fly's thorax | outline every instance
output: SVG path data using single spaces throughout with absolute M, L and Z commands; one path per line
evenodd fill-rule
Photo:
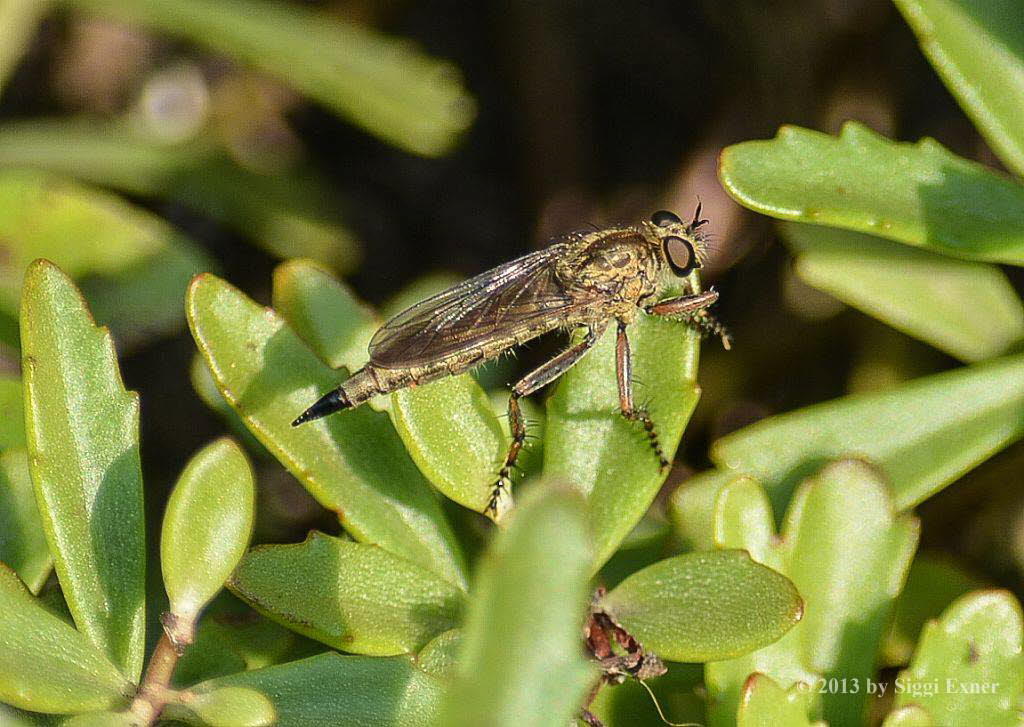
M 596 291 L 611 299 L 625 299 L 636 300 L 654 292 L 661 270 L 661 266 L 656 245 L 643 228 L 635 226 L 603 230 L 590 234 L 581 239 L 556 265 L 556 275 L 566 290 L 591 293 Z

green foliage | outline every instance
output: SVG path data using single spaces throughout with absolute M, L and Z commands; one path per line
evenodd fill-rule
M 798 127 L 782 127 L 774 140 L 745 142 L 728 148 L 723 152 L 719 174 L 725 189 L 739 202 L 755 210 L 779 218 L 863 232 L 961 258 L 1017 264 L 1024 264 L 1024 189 L 1019 184 L 976 163 L 956 156 L 930 138 L 915 144 L 891 142 L 858 123 L 848 121 L 838 138 Z
M 346 656 L 331 652 L 304 659 L 236 674 L 196 685 L 188 692 L 201 694 L 226 687 L 239 687 L 254 690 L 266 696 L 272 704 L 277 718 L 276 727 L 304 727 L 321 724 L 332 724 L 341 727 L 361 727 L 368 725 L 415 727 L 431 724 L 438 714 L 446 683 L 417 668 L 409 656 L 378 657 Z M 204 724 L 196 715 L 173 705 L 169 715 L 196 725 Z
M 302 92 L 345 115 L 387 141 L 414 152 L 431 156 L 446 153 L 473 118 L 473 103 L 454 76 L 454 67 L 427 57 L 398 40 L 380 36 L 356 24 L 327 20 L 301 8 L 269 0 L 139 0 L 128 4 L 114 0 L 64 0 L 68 4 L 88 11 L 102 13 L 189 39 L 275 75 Z
M 454 675 L 457 664 L 458 653 L 461 647 L 461 633 L 457 628 L 442 633 L 429 642 L 418 654 L 416 659 L 418 667 L 428 673 L 444 678 L 449 678 Z
M 258 546 L 248 553 L 228 583 L 232 591 L 260 612 L 298 632 L 339 649 L 353 653 L 382 656 L 408 653 L 416 650 L 437 634 L 457 624 L 464 598 L 462 591 L 429 571 L 372 545 L 364 545 L 314 532 L 302 544 Z
M 548 402 L 544 438 L 544 472 L 548 476 L 569 482 L 586 494 L 595 541 L 595 570 L 608 560 L 650 506 L 667 474 L 661 471 L 640 425 L 626 421 L 618 413 L 618 394 L 615 367 L 615 331 L 610 328 L 584 359 L 566 373 Z M 698 359 L 698 336 L 680 323 L 642 315 L 629 332 L 636 385 L 635 395 L 640 402 L 650 399 L 649 408 L 668 460 L 673 458 L 685 426 L 700 396 L 695 382 Z
M 326 363 L 334 369 L 344 367 L 354 372 L 364 363 L 369 342 L 381 322 L 371 309 L 358 301 L 352 293 L 323 266 L 311 260 L 290 260 L 275 268 L 273 286 L 273 306 L 287 321 L 308 346 Z
M 437 725 L 458 727 L 484 724 L 528 726 L 566 724 L 576 713 L 595 671 L 584 661 L 579 644 L 591 557 L 582 498 L 570 491 L 546 486 L 516 508 L 508 529 L 495 542 L 481 564 L 458 653 L 457 672 Z
M 771 510 L 763 490 L 752 479 L 739 479 L 723 487 L 716 500 L 714 530 L 717 547 L 746 548 L 752 557 L 791 579 L 806 604 L 803 620 L 778 642 L 738 659 L 707 664 L 706 675 L 714 706 L 710 713 L 714 724 L 729 724 L 738 706 L 743 686 L 751 672 L 762 672 L 787 690 L 799 681 L 815 686 L 818 678 L 844 677 L 865 684 L 874 674 L 875 657 L 918 540 L 918 523 L 911 515 L 897 515 L 885 485 L 871 468 L 857 460 L 834 463 L 800 486 L 787 513 L 779 538 L 774 537 Z M 866 688 L 856 693 L 838 691 L 821 694 L 820 712 L 831 725 L 860 724 L 868 700 Z
M 803 603 L 792 583 L 774 571 L 752 561 L 746 552 L 724 550 L 686 554 L 663 560 L 631 575 L 601 599 L 598 604 L 618 623 L 661 657 L 675 661 L 690 662 L 716 661 L 747 653 L 777 640 L 802 618 Z
M 36 601 L 12 571 L 0 564 L 0 642 L 5 646 L 0 652 L 0 699 L 14 706 L 49 713 L 65 713 L 94 710 L 117 705 L 129 696 L 131 687 L 129 682 L 87 636 L 50 613 Z
M 72 282 L 50 262 L 34 262 L 26 275 L 22 305 L 21 330 L 25 394 L 25 415 L 30 469 L 46 537 L 68 606 L 81 632 L 132 680 L 138 679 L 143 665 L 144 593 L 144 522 L 138 436 L 138 397 L 124 389 L 109 333 L 96 327 L 85 304 Z
M 25 446 L 26 442 L 24 426 L 23 393 L 21 378 L 0 376 L 0 450 Z
M 813 225 L 785 222 L 778 229 L 795 256 L 795 271 L 805 282 L 882 321 L 964 361 L 978 361 L 1002 354 L 1024 337 L 1024 307 L 1004 273 L 995 265 L 961 260 L 891 242 L 869 235 Z
M 1020 721 L 1019 697 L 1024 690 L 1024 654 L 1021 649 L 1024 636 L 1020 604 L 1010 593 L 999 591 L 976 591 L 957 600 L 937 619 L 926 624 L 910 667 L 899 675 L 904 690 L 897 694 L 896 706 L 917 705 L 926 712 L 935 725 L 968 723 L 992 725 L 1017 725 Z
M 936 727 L 934 723 L 926 711 L 917 705 L 910 705 L 895 709 L 887 715 L 885 719 L 882 723 L 883 727 Z
M 666 517 L 655 497 L 666 481 L 642 431 L 619 416 L 612 330 L 559 383 L 545 405 L 523 403 L 544 420 L 526 472 L 543 476 L 515 488 L 518 503 L 495 529 L 481 517 L 509 435 L 487 373 L 441 380 L 297 429 L 290 419 L 364 362 L 366 345 L 383 315 L 360 302 L 330 269 L 350 269 L 358 254 L 320 180 L 299 164 L 273 176 L 248 168 L 211 128 L 170 144 L 124 123 L 22 122 L 0 129 L 0 236 L 0 341 L 21 348 L 24 378 L 0 378 L 0 701 L 4 724 L 54 724 L 48 714 L 73 715 L 66 725 L 146 725 L 157 719 L 197 725 L 567 725 L 587 706 L 610 726 L 653 722 L 652 707 L 637 681 L 612 687 L 580 646 L 589 605 L 640 643 L 610 647 L 619 666 L 634 647 L 673 663 L 651 686 L 671 716 L 719 725 L 886 725 L 1019 724 L 1024 695 L 1024 629 L 1019 602 L 951 564 L 916 554 L 919 524 L 912 509 L 1024 434 L 1024 307 L 998 263 L 1024 265 L 1024 185 L 928 141 L 894 143 L 851 121 L 837 138 L 795 127 L 724 150 L 719 174 L 729 193 L 752 209 L 787 221 L 781 229 L 803 281 L 969 365 L 868 394 L 849 396 L 765 419 L 712 443 L 714 469 L 692 477 L 670 496 Z M 448 65 L 376 32 L 282 2 L 64 0 L 64 6 L 130 20 L 260 69 L 402 149 L 429 156 L 447 152 L 472 120 L 472 103 Z M 274 272 L 271 310 L 209 273 L 189 285 L 184 312 L 199 352 L 190 373 L 196 389 L 258 457 L 255 473 L 242 447 L 225 438 L 210 443 L 188 462 L 167 504 L 159 540 L 166 633 L 146 653 L 146 605 L 163 603 L 157 577 L 147 594 L 138 401 L 123 385 L 110 335 L 93 321 L 86 301 L 122 344 L 145 341 L 180 324 L 185 278 L 209 265 L 203 252 L 158 217 L 89 184 L 187 204 L 233 226 L 287 261 Z M 1024 41 L 1012 0 L 895 0 L 939 72 L 1009 169 L 1024 173 L 1024 131 L 1020 119 Z M 638 399 L 648 403 L 668 457 L 675 455 L 697 398 L 698 336 L 682 323 L 643 316 L 630 330 Z M 310 533 L 302 543 L 249 545 L 264 473 L 281 478 L 279 463 L 337 520 L 342 534 Z M 0 41 L 37 21 L 45 4 L 19 1 L 0 8 Z M 881 683 L 880 667 L 907 667 L 887 683 L 892 709 L 885 716 L 867 685 Z M 438 286 L 433 278 L 396 298 L 409 304 Z M 0 55 L 0 79 L 13 61 Z
M 720 468 L 695 477 L 673 496 L 670 511 L 680 539 L 692 548 L 741 547 L 791 579 L 806 602 L 806 618 L 778 642 L 742 658 L 706 665 L 713 724 L 804 724 L 823 716 L 831 726 L 864 722 L 879 662 L 901 665 L 915 652 L 911 667 L 883 686 L 897 694 L 884 726 L 1019 723 L 1022 686 L 1020 605 L 1006 593 L 974 590 L 980 582 L 947 563 L 920 558 L 909 568 L 916 544 L 916 519 L 904 513 L 1024 434 L 1019 387 L 1024 361 L 1018 356 L 997 357 L 1020 349 L 1023 305 L 1002 271 L 989 263 L 1024 264 L 1024 185 L 953 154 L 928 138 L 914 145 L 892 142 L 851 121 L 837 137 L 785 126 L 773 140 L 741 143 L 723 151 L 719 175 L 726 189 L 741 204 L 786 221 L 779 230 L 796 257 L 796 272 L 809 284 L 910 335 L 974 365 L 912 381 L 887 391 L 853 396 L 767 419 L 715 442 L 711 456 Z M 1009 168 L 1022 172 L 1021 73 L 1024 56 L 1018 4 L 1005 0 L 983 2 L 896 0 L 937 70 Z M 965 695 L 948 681 L 987 685 L 988 695 Z M 766 492 L 776 513 L 787 512 L 780 537 L 776 539 Z M 843 455 L 869 460 L 871 465 L 854 461 L 822 466 Z
M 947 606 L 959 597 L 971 591 L 983 588 L 986 584 L 947 558 L 937 557 L 926 552 L 918 555 L 911 565 L 905 584 L 896 604 L 895 612 L 889 632 L 886 637 L 881 657 L 884 663 L 890 666 L 901 666 L 908 663 L 922 629 L 929 620 L 938 618 Z
M 480 512 L 486 510 L 496 478 L 493 466 L 504 457 L 510 438 L 495 415 L 486 393 L 468 373 L 453 378 L 429 383 L 417 388 L 401 390 L 392 397 L 392 412 L 396 429 L 419 468 L 437 489 L 455 502 Z M 438 412 L 452 412 L 451 416 L 439 418 Z
M 276 723 L 277 715 L 273 703 L 259 691 L 243 687 L 227 686 L 191 695 L 184 703 L 188 710 L 204 723 L 213 727 L 268 727 Z
M 986 2 L 967 0 L 894 0 L 918 38 L 923 51 L 950 90 L 1004 163 L 1019 175 L 1024 173 L 1024 124 L 1019 113 L 1024 97 L 1024 27 L 1020 24 L 1019 6 L 1011 0 L 990 0 Z
M 33 29 L 49 8 L 51 0 L 11 0 L 0 7 L 0 87 L 1 89 L 29 44 Z
M 43 170 L 134 195 L 169 199 L 195 209 L 243 233 L 276 257 L 311 257 L 342 270 L 350 270 L 359 260 L 359 247 L 337 216 L 336 204 L 320 179 L 309 170 L 299 166 L 280 175 L 262 174 L 243 168 L 229 158 L 213 139 L 204 138 L 172 144 L 122 122 L 103 123 L 92 120 L 49 119 L 11 122 L 0 125 L 0 162 L 5 166 Z M 195 270 L 209 270 L 207 264 Z M 177 305 L 169 310 L 178 314 Z
M 23 448 L 15 447 L 4 450 L 0 457 L 0 561 L 12 569 L 33 594 L 38 594 L 53 567 L 36 501 L 29 470 L 27 454 Z
M 307 642 L 295 633 L 265 618 L 258 616 L 248 607 L 223 591 L 203 612 L 198 624 L 193 645 L 187 649 L 178 664 L 172 682 L 176 686 L 185 686 L 246 670 L 257 669 L 294 658 L 300 652 L 304 655 L 311 653 Z
M 86 293 L 100 321 L 110 326 L 120 342 L 133 344 L 153 335 L 176 330 L 184 321 L 180 308 L 180 299 L 192 275 L 210 268 L 210 260 L 194 244 L 160 218 L 134 206 L 117 196 L 50 173 L 6 168 L 0 172 L 0 235 L 7 253 L 0 262 L 0 320 L 17 317 L 23 273 L 33 259 L 45 257 L 59 264 L 70 276 L 85 280 Z M 0 323 L 0 339 L 17 346 L 17 335 Z
M 321 394 L 337 385 L 340 376 L 318 360 L 277 314 L 254 303 L 235 288 L 212 276 L 199 276 L 190 287 L 187 308 L 193 334 L 219 389 L 260 442 L 292 472 L 325 508 L 332 510 L 353 537 L 379 546 L 435 572 L 458 586 L 465 583 L 461 552 L 437 502 L 384 415 L 362 407 L 343 417 L 330 417 L 296 429 L 289 422 Z
M 1024 434 L 1024 420 L 1019 413 L 1024 400 L 1024 357 L 1015 355 L 918 379 L 888 391 L 850 396 L 769 418 L 719 440 L 712 446 L 712 459 L 722 467 L 754 477 L 765 484 L 778 511 L 786 503 L 796 483 L 829 460 L 849 453 L 869 459 L 883 471 L 892 486 L 896 505 L 901 509 L 911 508 Z
M 255 495 L 252 471 L 242 450 L 229 439 L 221 439 L 209 445 L 193 457 L 183 472 L 168 501 L 161 533 L 161 571 L 170 606 L 170 621 L 192 625 L 200 611 L 219 591 L 242 557 L 251 536 L 255 514 Z M 192 627 L 176 634 L 173 626 L 167 627 L 176 643 L 189 643 L 193 638 Z
M 773 727 L 777 725 L 787 725 L 787 727 L 809 727 L 826 724 L 821 722 L 812 723 L 807 716 L 810 705 L 810 693 L 802 684 L 795 685 L 788 690 L 783 690 L 775 681 L 763 674 L 754 672 L 749 677 L 744 685 L 739 707 L 737 711 L 737 727 Z

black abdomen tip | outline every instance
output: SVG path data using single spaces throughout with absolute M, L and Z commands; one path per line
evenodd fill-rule
M 342 389 L 338 388 L 324 395 L 295 419 L 292 423 L 293 428 L 309 421 L 321 418 L 335 412 L 348 408 L 351 404 Z

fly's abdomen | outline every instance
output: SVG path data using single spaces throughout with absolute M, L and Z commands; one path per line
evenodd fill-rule
M 383 389 L 370 365 L 354 373 L 339 386 L 321 397 L 292 422 L 293 427 L 309 421 L 321 418 L 338 411 L 358 406 L 379 393 L 386 393 L 392 389 Z
M 369 364 L 356 372 L 342 383 L 339 389 L 344 392 L 349 407 L 358 406 L 376 395 L 387 393 L 395 389 L 389 389 L 375 374 L 375 367 Z

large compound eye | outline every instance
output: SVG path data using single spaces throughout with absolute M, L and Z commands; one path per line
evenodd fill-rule
M 659 227 L 665 227 L 672 223 L 681 224 L 680 218 L 672 212 L 664 210 L 660 210 L 653 214 L 651 218 L 652 223 Z
M 685 239 L 675 236 L 669 236 L 664 239 L 664 248 L 667 259 L 674 273 L 678 276 L 688 275 L 693 269 L 699 266 L 691 244 Z

